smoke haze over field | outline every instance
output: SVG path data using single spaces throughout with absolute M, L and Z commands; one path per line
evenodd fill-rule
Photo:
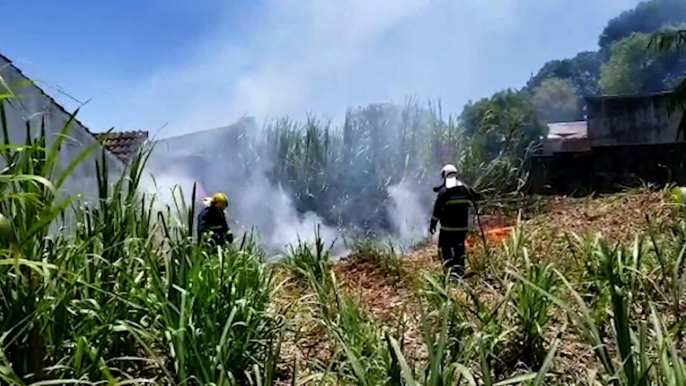
M 173 152 L 164 149 L 151 167 L 169 203 L 169 186 L 179 182 L 189 198 L 191 182 L 200 181 L 207 194 L 224 190 L 230 197 L 235 226 L 258 227 L 272 249 L 313 234 L 315 224 L 324 222 L 326 239 L 334 238 L 339 227 L 390 231 L 406 242 L 423 237 L 430 208 L 430 187 L 420 175 L 435 176 L 452 145 L 437 135 L 432 143 L 419 143 L 432 132 L 432 122 L 404 122 L 389 112 L 371 111 L 362 115 L 349 134 L 342 127 L 346 107 L 388 102 L 401 105 L 407 96 L 441 98 L 445 113 L 459 113 L 467 100 L 475 100 L 507 87 L 521 87 L 548 60 L 573 56 L 580 51 L 597 49 L 598 36 L 611 18 L 636 5 L 640 0 L 591 1 L 545 0 L 289 0 L 176 2 L 123 0 L 115 6 L 85 6 L 65 12 L 62 5 L 50 2 L 30 10 L 11 4 L 3 11 L 7 20 L 0 27 L 8 36 L 15 36 L 13 29 L 31 25 L 37 28 L 33 35 L 9 39 L 4 49 L 30 77 L 48 82 L 60 103 L 73 110 L 82 101 L 92 99 L 79 116 L 93 131 L 140 129 L 155 133 L 157 128 L 167 125 L 157 138 L 169 138 L 229 124 L 246 115 L 257 118 L 240 138 L 218 139 L 218 132 L 180 138 Z M 308 112 L 333 118 L 332 134 L 321 122 L 312 133 L 302 127 L 297 139 L 263 138 L 262 124 L 286 115 L 302 121 Z M 48 29 L 42 18 L 78 28 Z M 294 144 L 316 142 L 313 155 Z M 408 154 L 412 154 L 411 166 L 402 166 Z M 99 34 L 84 34 L 83 30 L 98 30 Z M 59 94 L 59 84 L 71 97 Z M 307 160 L 297 165 L 297 157 Z
M 153 176 L 144 182 L 143 189 L 149 193 L 157 194 L 162 203 L 173 206 L 175 201 L 172 189 L 182 190 L 186 205 L 191 203 L 193 185 L 197 182 L 195 203 L 197 212 L 202 209 L 201 201 L 215 192 L 225 192 L 229 195 L 228 221 L 238 236 L 255 231 L 262 244 L 271 252 L 281 252 L 290 244 L 296 244 L 298 240 L 313 241 L 318 226 L 322 237 L 330 244 L 339 236 L 338 232 L 327 225 L 314 212 L 298 213 L 290 195 L 282 189 L 278 180 L 269 180 L 268 175 L 275 156 L 261 137 L 264 133 L 256 126 L 253 120 L 247 119 L 230 126 L 202 133 L 159 141 L 155 145 L 146 173 Z
M 301 117 L 308 111 L 340 118 L 345 107 L 380 102 L 402 102 L 408 94 L 442 99 L 447 111 L 459 112 L 466 100 L 481 98 L 505 87 L 519 87 L 549 59 L 570 57 L 582 50 L 596 49 L 599 34 L 610 18 L 636 5 L 640 0 L 583 1 L 553 0 L 302 0 L 227 1 L 223 0 L 184 3 L 153 0 L 145 2 L 125 0 L 100 10 L 94 5 L 67 9 L 59 2 L 44 2 L 28 10 L 19 6 L 27 2 L 10 2 L 3 11 L 7 18 L 0 28 L 9 37 L 2 49 L 31 77 L 59 86 L 80 101 L 92 99 L 80 114 L 86 124 L 96 132 L 111 128 L 155 130 L 168 122 L 162 136 L 170 136 L 230 124 L 246 113 L 259 119 L 287 114 Z M 80 28 L 57 30 L 40 18 L 44 18 Z M 78 104 L 53 90 L 59 101 L 71 109 Z M 35 26 L 32 35 L 14 34 L 16 27 Z M 97 34 L 83 34 L 90 28 L 101 32 Z M 131 15 L 140 15 L 140 20 L 131 21 Z
M 428 200 L 419 193 L 424 187 L 419 186 L 403 179 L 399 184 L 389 187 L 389 194 L 390 202 L 388 206 L 389 215 L 393 223 L 393 229 L 397 238 L 406 246 L 419 242 L 426 236 L 427 220 L 430 215 L 429 208 L 427 204 Z
M 325 225 L 322 219 L 312 212 L 298 214 L 289 195 L 279 187 L 273 185 L 260 171 L 256 171 L 245 180 L 233 181 L 242 188 L 235 189 L 224 183 L 224 188 L 236 193 L 230 197 L 230 204 L 228 221 L 239 237 L 254 230 L 261 243 L 271 252 L 282 252 L 290 245 L 297 243 L 299 239 L 308 242 L 314 242 L 315 231 L 319 226 L 321 237 L 329 243 L 333 242 L 341 235 L 334 229 Z M 191 203 L 193 185 L 197 180 L 182 173 L 149 171 L 156 175 L 154 183 L 151 179 L 145 179 L 141 187 L 145 192 L 156 195 L 160 204 L 169 205 L 174 210 L 175 201 L 181 203 L 181 190 L 187 205 Z M 199 185 L 196 192 L 197 198 L 195 203 L 198 211 L 202 209 L 199 203 L 212 194 Z M 163 205 L 158 205 L 157 210 L 162 209 Z M 338 250 L 342 244 L 337 244 Z
M 159 102 L 153 109 L 173 107 L 175 118 L 169 117 L 169 134 L 193 128 L 219 126 L 246 113 L 258 117 L 289 115 L 301 117 L 307 111 L 340 116 L 344 106 L 390 101 L 401 102 L 405 96 L 417 93 L 422 96 L 441 97 L 448 108 L 457 112 L 465 101 L 505 87 L 523 83 L 548 58 L 566 55 L 559 42 L 582 36 L 582 30 L 589 30 L 589 42 L 575 46 L 570 52 L 595 45 L 597 34 L 610 16 L 632 5 L 636 1 L 618 0 L 610 2 L 578 1 L 499 1 L 356 0 L 352 1 L 309 1 L 298 3 L 283 1 L 268 1 L 262 4 L 261 27 L 253 30 L 250 44 L 229 44 L 220 31 L 199 54 L 195 62 L 156 73 L 141 92 L 145 99 Z M 170 100 L 162 96 L 175 94 L 183 89 L 184 99 Z M 597 28 L 588 28 L 592 20 L 598 20 Z M 507 45 L 517 47 L 517 54 L 513 55 Z M 525 65 L 534 57 L 536 65 Z M 153 127 L 165 123 L 158 120 Z M 526 26 L 533 21 L 537 27 Z
M 252 119 L 245 119 L 231 126 L 162 140 L 156 143 L 147 171 L 154 175 L 157 186 L 148 181 L 143 188 L 149 192 L 157 192 L 164 203 L 174 205 L 170 190 L 178 184 L 189 205 L 193 183 L 198 182 L 197 206 L 205 196 L 218 191 L 228 193 L 230 226 L 240 234 L 255 230 L 263 245 L 273 252 L 278 252 L 300 240 L 313 241 L 317 227 L 327 245 L 336 241 L 334 254 L 347 246 L 343 240 L 350 236 L 390 237 L 406 246 L 422 239 L 426 234 L 431 190 L 419 182 L 427 155 L 421 153 L 425 148 L 425 137 L 432 121 L 426 110 L 414 105 L 403 108 L 391 105 L 379 105 L 351 112 L 344 127 L 330 127 L 321 122 L 311 121 L 305 125 L 278 121 L 261 130 Z

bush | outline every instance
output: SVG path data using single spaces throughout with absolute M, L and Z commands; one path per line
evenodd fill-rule
M 169 384 L 244 384 L 249 377 L 259 376 L 272 383 L 276 350 L 282 324 L 270 310 L 274 288 L 271 269 L 259 247 L 245 238 L 240 246 L 227 249 L 208 250 L 196 244 L 192 237 L 194 211 L 180 204 L 175 213 L 168 206 L 164 212 L 153 211 L 153 201 L 141 195 L 137 189 L 148 153 L 140 152 L 120 179 L 111 182 L 105 153 L 97 164 L 98 196 L 92 204 L 79 201 L 77 197 L 63 197 L 56 193 L 68 178 L 69 172 L 96 147 L 90 148 L 59 173 L 55 167 L 63 138 L 68 137 L 68 123 L 51 148 L 46 148 L 47 135 L 44 130 L 21 147 L 5 144 L 0 149 L 7 166 L 0 175 L 0 211 L 3 215 L 3 236 L 0 242 L 0 310 L 0 376 L 4 383 L 18 385 L 44 380 L 66 383 L 110 382 L 145 377 Z M 6 139 L 8 127 L 3 127 Z

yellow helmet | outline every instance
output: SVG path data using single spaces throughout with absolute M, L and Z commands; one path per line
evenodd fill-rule
M 228 204 L 228 198 L 225 194 L 221 193 L 217 193 L 213 195 L 212 199 L 212 203 L 221 203 L 225 205 L 223 206 L 227 206 Z

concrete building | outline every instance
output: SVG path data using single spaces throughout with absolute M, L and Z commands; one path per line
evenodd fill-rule
M 649 183 L 660 184 L 673 183 L 686 184 L 686 140 L 681 132 L 683 112 L 668 110 L 672 93 L 658 93 L 646 95 L 591 97 L 587 98 L 589 135 L 593 156 L 593 181 L 599 190 L 615 190 L 621 187 Z
M 48 146 L 52 145 L 72 115 L 68 112 L 27 77 L 7 58 L 0 54 L 0 76 L 17 97 L 4 100 L 5 109 L 10 143 L 18 145 L 27 142 L 27 121 L 30 127 L 30 134 L 33 138 L 40 133 L 41 125 L 44 125 L 46 131 Z M 79 120 L 75 119 L 59 157 L 59 166 L 66 169 L 81 153 L 92 145 L 98 146 L 96 150 L 89 157 L 79 164 L 71 174 L 65 187 L 67 193 L 82 193 L 86 195 L 94 195 L 97 191 L 95 167 L 95 160 L 102 158 L 102 149 L 95 135 L 88 130 Z M 108 161 L 112 177 L 117 178 L 124 169 L 124 163 L 117 157 L 105 151 L 105 156 Z M 0 139 L 5 140 L 4 135 L 0 129 Z M 1 167 L 4 161 L 0 160 Z
M 682 127 L 686 127 L 682 121 L 683 112 L 669 110 L 671 93 L 658 93 L 647 95 L 607 96 L 586 97 L 587 120 L 583 122 L 558 123 L 549 125 L 549 135 L 544 139 L 543 152 L 532 160 L 532 190 L 539 192 L 562 193 L 587 193 L 593 191 L 609 192 L 647 183 L 660 184 L 673 183 L 686 184 L 686 142 Z
M 193 183 L 198 183 L 198 199 L 215 191 L 221 191 L 233 196 L 242 188 L 231 183 L 231 181 L 239 178 L 243 168 L 241 164 L 255 161 L 257 157 L 250 152 L 250 144 L 245 130 L 257 130 L 257 124 L 254 118 L 243 118 L 234 124 L 209 130 L 198 131 L 178 136 L 155 140 L 153 149 L 147 165 L 147 172 L 154 175 L 158 188 L 157 192 L 165 196 L 165 192 L 178 184 L 182 189 L 185 195 L 190 196 Z
M 612 96 L 590 97 L 585 98 L 587 107 L 588 135 L 591 147 L 650 145 L 662 145 L 683 142 L 683 135 L 679 135 L 679 127 L 683 113 L 679 112 L 670 113 L 668 106 L 672 93 L 657 93 L 646 95 Z

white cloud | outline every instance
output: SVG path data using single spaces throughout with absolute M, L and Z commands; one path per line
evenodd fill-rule
M 238 35 L 231 35 L 226 28 L 220 28 L 203 42 L 199 42 L 192 55 L 183 63 L 175 63 L 160 69 L 146 82 L 127 87 L 127 102 L 102 116 L 102 111 L 89 111 L 88 115 L 100 115 L 97 121 L 113 118 L 118 126 L 131 126 L 153 130 L 166 122 L 170 124 L 164 135 L 205 129 L 230 123 L 246 113 L 260 118 L 292 115 L 299 117 L 308 111 L 340 117 L 347 107 L 375 102 L 402 101 L 409 95 L 441 98 L 448 109 L 456 113 L 468 99 L 476 99 L 505 87 L 519 87 L 547 60 L 572 55 L 581 50 L 594 48 L 598 36 L 608 19 L 636 4 L 638 0 L 614 0 L 610 2 L 543 0 L 266 0 L 249 21 L 250 27 Z M 232 23 L 231 15 L 227 15 L 225 23 Z

